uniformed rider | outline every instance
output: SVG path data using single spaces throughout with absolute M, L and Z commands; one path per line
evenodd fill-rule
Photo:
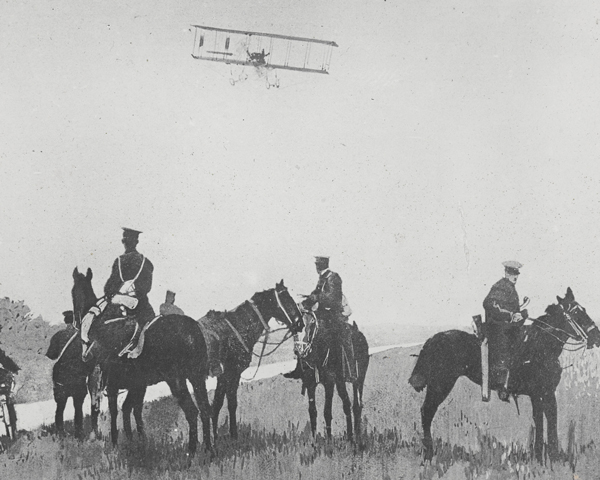
M 14 408 L 14 401 L 12 400 L 14 384 L 14 376 L 20 371 L 20 367 L 0 348 L 0 395 L 11 396 L 11 401 L 6 404 L 9 406 L 9 414 L 11 418 L 10 420 L 12 425 L 16 425 L 16 414 Z
M 335 272 L 329 269 L 329 257 L 323 257 L 319 256 L 315 258 L 315 266 L 319 277 L 317 285 L 305 302 L 309 305 L 314 305 L 318 303 L 318 307 L 316 311 L 317 318 L 321 319 L 329 323 L 329 326 L 335 330 L 340 341 L 343 347 L 347 362 L 346 369 L 349 375 L 349 380 L 354 381 L 357 377 L 357 372 L 352 339 L 352 332 L 344 311 L 342 285 L 341 277 Z M 299 359 L 295 370 L 283 375 L 287 378 L 301 378 L 302 374 L 301 362 Z
M 123 227 L 123 233 L 122 242 L 126 251 L 114 261 L 111 274 L 105 285 L 104 290 L 107 299 L 122 306 L 127 315 L 135 319 L 139 326 L 132 340 L 122 353 L 134 350 L 142 328 L 147 322 L 155 317 L 155 313 L 149 301 L 148 296 L 152 286 L 153 272 L 154 267 L 150 260 L 137 251 L 138 237 L 143 232 Z
M 521 310 L 518 293 L 515 286 L 522 267 L 521 263 L 514 261 L 503 262 L 505 269 L 505 276 L 494 284 L 483 302 L 483 306 L 485 310 L 486 328 L 490 351 L 490 374 L 491 388 L 497 388 L 499 398 L 504 401 L 508 401 L 509 393 L 509 384 L 510 370 L 514 353 L 514 347 L 520 328 L 528 317 L 528 313 L 526 309 Z
M 0 348 L 0 370 L 4 370 L 11 373 L 11 374 L 16 375 L 20 371 L 20 367 Z
M 57 360 L 67 343 L 70 342 L 73 335 L 78 333 L 78 332 L 73 325 L 74 316 L 73 311 L 69 310 L 63 312 L 63 320 L 67 327 L 59 331 L 52 336 L 49 347 L 45 356 L 52 360 Z

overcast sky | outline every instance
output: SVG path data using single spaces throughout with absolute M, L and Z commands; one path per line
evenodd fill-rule
M 22 300 L 50 322 L 59 322 L 70 303 L 73 267 L 93 268 L 96 293 L 100 293 L 116 256 L 122 253 L 121 225 L 142 230 L 139 248 L 156 265 L 151 301 L 157 310 L 168 288 L 177 291 L 177 303 L 195 318 L 212 308 L 228 310 L 282 278 L 295 293 L 309 293 L 316 281 L 312 255 L 331 255 L 331 268 L 339 273 L 358 324 L 389 322 L 468 325 L 491 285 L 503 275 L 502 260 L 515 259 L 525 263 L 517 290 L 531 298 L 530 312 L 537 315 L 570 285 L 591 316 L 599 319 L 600 153 L 600 7 L 597 2 L 573 2 L 369 0 L 294 1 L 286 0 L 75 2 L 2 2 L 0 21 L 0 295 Z M 329 75 L 278 71 L 281 88 L 271 89 L 248 67 L 249 80 L 230 86 L 229 77 L 240 72 L 222 64 L 192 59 L 193 24 L 335 40 Z

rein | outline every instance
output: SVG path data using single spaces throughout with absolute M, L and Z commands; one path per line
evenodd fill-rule
M 259 354 L 254 353 L 253 349 L 250 349 L 240 333 L 225 315 L 224 319 L 225 321 L 232 331 L 246 352 L 251 355 L 258 358 L 258 363 L 255 371 L 252 377 L 248 378 L 241 378 L 245 381 L 253 380 L 256 376 L 262 363 L 263 358 L 271 355 L 286 341 L 292 336 L 292 334 L 288 327 L 288 331 L 279 343 L 269 343 L 268 341 L 270 332 L 272 332 L 268 324 L 265 320 L 262 314 L 256 305 L 252 300 L 248 300 L 247 302 L 255 313 L 262 324 L 266 333 L 264 337 L 261 353 Z M 288 313 L 284 307 L 280 299 L 276 288 L 275 287 L 274 292 L 278 307 L 283 312 L 291 327 L 294 323 L 291 319 Z M 266 345 L 276 345 L 272 350 L 265 354 Z M 280 329 L 275 330 L 279 331 Z
M 310 311 L 305 313 L 309 314 L 312 317 L 314 326 L 316 327 L 312 330 L 312 334 L 308 333 L 309 338 L 308 341 L 303 341 L 295 340 L 295 350 L 301 358 L 304 358 L 312 348 L 312 345 L 319 329 L 319 322 L 314 312 Z
M 566 311 L 562 305 L 561 306 L 563 316 L 569 324 L 576 334 L 574 335 L 561 328 L 549 324 L 539 319 L 535 319 L 533 324 L 540 323 L 549 329 L 546 329 L 539 326 L 540 330 L 556 339 L 561 344 L 563 349 L 571 352 L 578 351 L 586 347 L 588 336 L 586 331 L 575 322 L 570 314 L 571 310 Z M 564 340 L 550 330 L 552 330 L 565 334 L 568 338 Z M 593 324 L 588 330 L 588 332 L 594 328 Z M 573 346 L 577 348 L 571 349 L 565 348 Z M 574 342 L 569 342 L 569 340 L 574 340 Z

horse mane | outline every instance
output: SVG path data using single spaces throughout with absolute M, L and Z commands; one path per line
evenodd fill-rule
M 560 305 L 556 304 L 551 304 L 545 309 L 545 313 L 550 316 L 552 317 L 555 316 L 560 312 L 557 311 L 561 308 Z

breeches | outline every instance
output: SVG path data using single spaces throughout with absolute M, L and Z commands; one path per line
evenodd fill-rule
M 513 356 L 513 347 L 516 340 L 516 336 L 514 332 L 508 329 L 496 328 L 488 328 L 489 349 L 490 357 L 490 367 L 495 370 L 499 370 L 510 369 Z

